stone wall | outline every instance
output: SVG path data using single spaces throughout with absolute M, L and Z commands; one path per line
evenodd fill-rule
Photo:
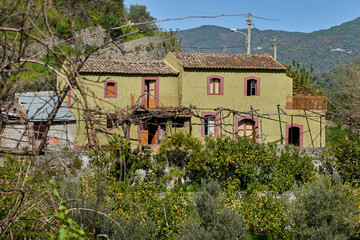
M 94 54 L 93 57 L 104 59 L 109 59 L 124 60 L 133 62 L 137 61 L 141 61 L 162 60 L 168 52 L 175 49 L 171 42 L 170 38 L 158 37 L 149 37 L 145 38 L 142 38 L 112 46 L 111 47 L 99 50 L 98 53 Z

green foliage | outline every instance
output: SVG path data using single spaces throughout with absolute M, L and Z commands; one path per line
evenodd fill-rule
M 73 239 L 80 240 L 91 239 L 88 237 L 86 237 L 86 234 L 83 229 L 80 228 L 76 221 L 73 220 L 69 215 L 68 208 L 60 204 L 58 213 L 56 216 L 60 221 L 61 226 L 58 230 L 59 233 L 58 236 L 53 235 L 52 234 L 51 239 L 60 239 L 58 240 Z M 54 196 L 58 198 L 61 202 L 64 202 L 56 188 L 53 191 Z M 51 179 L 50 183 L 55 184 Z
M 185 168 L 187 163 L 194 157 L 194 155 L 202 150 L 203 146 L 199 139 L 196 138 L 189 134 L 185 134 L 181 132 L 174 134 L 163 143 L 159 146 L 159 160 L 166 161 L 172 166 L 176 166 L 181 168 L 181 170 Z
M 130 21 L 134 23 L 139 23 L 148 22 L 156 20 L 156 18 L 152 17 L 150 13 L 151 12 L 148 12 L 146 7 L 145 5 L 131 4 L 127 16 Z M 147 32 L 148 31 L 153 31 L 157 30 L 157 28 L 155 24 L 151 23 L 149 24 L 139 25 L 135 27 L 141 31 Z
M 47 239 L 56 229 L 56 221 L 51 218 L 53 214 L 53 210 L 48 201 L 49 196 L 46 191 L 46 187 L 40 175 L 34 168 L 32 157 L 22 157 L 10 155 L 2 155 L 0 158 L 0 215 L 1 222 L 0 227 L 0 234 L 2 239 L 37 239 L 35 238 Z M 49 176 L 45 175 L 47 180 Z
M 339 177 L 330 178 L 326 176 L 319 178 L 315 181 L 299 187 L 294 190 L 295 197 L 291 203 L 291 208 L 289 214 L 292 221 L 291 230 L 295 239 L 354 239 L 359 227 L 359 199 L 356 193 L 347 186 L 342 184 Z
M 107 165 L 109 170 L 109 175 L 115 178 L 119 181 L 127 182 L 132 183 L 135 177 L 135 171 L 139 169 L 143 169 L 145 170 L 150 168 L 151 160 L 151 148 L 145 145 L 141 145 L 134 149 L 131 148 L 131 143 L 127 141 L 122 137 L 118 135 L 113 135 L 112 139 L 110 140 L 108 145 L 104 147 L 103 151 L 103 163 Z
M 291 64 L 287 65 L 287 76 L 291 77 L 293 80 L 293 93 L 296 94 L 302 94 L 310 96 L 311 95 L 319 95 L 323 92 L 316 88 L 315 82 L 317 77 L 313 74 L 313 69 L 312 64 L 309 69 L 309 70 L 306 69 L 304 65 L 302 65 L 294 60 L 292 60 Z
M 329 126 L 329 131 L 326 132 L 326 144 L 331 147 L 335 146 L 338 144 L 344 142 L 342 141 L 346 141 L 346 137 L 349 137 L 350 133 L 349 129 L 347 128 L 342 128 L 341 123 L 340 121 L 336 126 Z
M 194 199 L 195 203 L 195 209 L 196 215 L 188 218 L 186 221 L 185 226 L 179 235 L 179 238 L 184 240 L 189 239 L 212 239 L 216 240 L 227 239 L 247 239 L 246 232 L 244 225 L 244 220 L 240 214 L 233 210 L 231 206 L 227 204 L 221 192 L 221 189 L 216 182 L 211 182 L 207 184 L 203 184 L 201 188 L 197 192 Z
M 219 137 L 217 138 L 206 138 L 206 144 L 205 163 L 208 170 L 207 176 L 213 179 L 217 179 L 225 184 L 231 184 L 236 187 L 236 190 L 244 190 L 249 192 L 256 191 L 270 191 L 283 192 L 289 190 L 295 182 L 308 182 L 314 174 L 314 167 L 312 163 L 312 159 L 306 155 L 301 155 L 297 149 L 293 149 L 288 145 L 279 157 L 278 155 L 276 145 L 267 145 L 256 143 L 251 143 L 248 138 L 239 138 L 235 141 L 227 137 Z
M 113 215 L 125 217 L 128 223 L 136 223 L 139 232 L 142 232 L 143 237 L 131 239 L 173 239 L 174 237 L 180 230 L 182 221 L 191 209 L 190 200 L 190 194 L 185 194 L 181 188 L 175 188 L 160 197 L 159 192 L 159 186 L 151 181 L 147 181 L 140 184 L 131 186 L 120 183 L 111 182 L 109 186 L 109 190 L 111 198 L 114 199 Z
M 159 153 L 156 157 L 158 163 L 163 164 L 168 164 L 172 168 L 165 178 L 169 176 L 168 180 L 172 180 L 175 176 L 179 179 L 186 174 L 191 180 L 199 180 L 203 174 L 197 175 L 200 166 L 194 164 L 198 163 L 201 158 L 201 152 L 203 145 L 200 140 L 190 135 L 180 132 L 174 134 L 159 146 Z
M 350 140 L 340 142 L 332 147 L 330 152 L 335 158 L 334 167 L 343 180 L 344 181 L 351 184 L 359 184 L 360 180 L 360 138 L 355 138 Z
M 102 17 L 100 21 L 100 24 L 106 29 L 120 27 L 122 24 L 119 18 L 118 19 L 115 15 L 105 12 Z M 121 28 L 119 29 L 111 30 L 110 33 L 112 39 L 116 39 L 122 35 L 122 30 Z
M 238 205 L 238 211 L 245 217 L 246 227 L 251 234 L 251 239 L 289 239 L 290 234 L 288 230 L 289 222 L 286 216 L 287 214 L 287 208 L 286 204 L 284 200 L 279 198 L 275 195 L 269 194 L 262 196 L 258 195 L 262 193 L 252 193 L 240 199 Z

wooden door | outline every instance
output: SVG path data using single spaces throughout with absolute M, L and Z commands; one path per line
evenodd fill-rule
M 145 85 L 145 95 L 146 93 L 145 100 L 145 106 L 148 108 L 156 108 L 156 81 L 154 80 L 146 80 Z
M 158 144 L 159 130 L 159 126 L 155 125 L 157 126 L 155 126 L 151 129 L 151 133 L 150 133 L 152 136 L 151 140 L 151 144 Z
M 149 81 L 149 108 L 155 108 L 156 106 L 156 81 Z
M 146 125 L 144 125 L 140 131 L 140 144 L 148 144 L 148 140 L 149 134 L 148 126 Z

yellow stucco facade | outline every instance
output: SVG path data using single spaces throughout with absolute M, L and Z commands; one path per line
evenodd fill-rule
M 201 138 L 207 135 L 226 135 L 234 137 L 238 134 L 242 134 L 252 128 L 257 142 L 293 143 L 301 147 L 325 147 L 325 108 L 318 106 L 312 109 L 294 109 L 288 97 L 292 95 L 292 79 L 286 76 L 284 68 L 274 60 L 264 59 L 273 64 L 278 64 L 276 69 L 269 67 L 229 67 L 219 64 L 215 67 L 211 66 L 199 67 L 188 66 L 175 54 L 169 53 L 162 62 L 170 69 L 168 73 L 160 72 L 150 74 L 146 71 L 128 72 L 90 72 L 80 72 L 83 77 L 81 80 L 86 96 L 80 100 L 87 103 L 97 121 L 95 125 L 97 136 L 101 143 L 106 144 L 111 134 L 116 133 L 123 135 L 128 132 L 127 137 L 134 143 L 157 144 L 176 131 L 190 132 L 195 137 Z M 77 135 L 75 145 L 80 147 L 88 145 L 87 130 L 81 103 L 75 100 L 75 93 L 69 93 L 68 101 L 77 120 Z M 106 86 L 107 82 L 115 83 L 115 94 L 109 98 L 106 94 Z M 156 107 L 144 107 L 147 97 L 152 95 L 156 98 Z M 109 127 L 109 119 L 111 115 L 116 116 L 117 123 Z M 180 107 L 185 107 L 186 113 L 179 111 Z M 255 81 L 253 86 L 247 81 Z M 65 83 L 59 80 L 59 86 Z M 217 56 L 209 56 L 216 60 Z

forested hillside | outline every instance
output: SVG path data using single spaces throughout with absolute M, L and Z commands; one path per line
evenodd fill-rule
M 61 65 L 62 60 L 56 57 L 54 53 L 47 48 L 56 46 L 55 50 L 60 53 L 62 59 L 66 56 L 78 57 L 83 56 L 92 56 L 100 51 L 103 56 L 109 46 L 114 47 L 119 51 L 119 44 L 146 37 L 166 37 L 161 43 L 162 49 L 154 44 L 147 52 L 162 51 L 169 51 L 171 43 L 171 34 L 162 31 L 154 24 L 132 25 L 136 23 L 141 23 L 155 20 L 143 5 L 131 5 L 125 8 L 123 0 L 105 1 L 98 0 L 82 1 L 65 0 L 53 1 L 14 1 L 6 0 L 0 4 L 2 15 L 0 22 L 6 29 L 26 28 L 32 36 L 22 39 L 16 38 L 16 34 L 12 33 L 6 35 L 1 45 L 6 44 L 7 41 L 14 41 L 15 45 L 26 43 L 20 48 L 13 48 L 14 52 L 23 51 L 26 58 L 32 55 L 38 60 L 45 62 L 58 69 Z M 33 61 L 24 63 L 25 71 L 21 72 L 18 91 L 28 91 L 51 90 L 56 74 L 44 66 L 37 65 Z M 21 15 L 15 11 L 20 11 L 28 13 L 38 13 L 38 15 Z M 144 44 L 140 43 L 139 49 L 145 49 Z M 126 46 L 126 50 L 123 54 L 129 53 Z
M 278 61 L 284 64 L 288 63 L 293 59 L 308 66 L 313 65 L 315 71 L 314 72 L 318 74 L 336 67 L 350 63 L 360 55 L 360 17 L 354 20 L 325 30 L 316 31 L 311 33 L 290 32 L 271 30 L 259 30 L 255 28 L 252 29 L 251 48 L 252 53 L 267 53 L 273 56 L 273 38 L 277 37 Z M 181 41 L 181 51 L 225 53 L 246 53 L 246 35 L 239 33 L 235 33 L 226 28 L 214 26 L 202 26 L 198 28 L 180 31 L 178 32 L 177 36 Z M 247 33 L 247 29 L 241 29 L 242 32 Z

